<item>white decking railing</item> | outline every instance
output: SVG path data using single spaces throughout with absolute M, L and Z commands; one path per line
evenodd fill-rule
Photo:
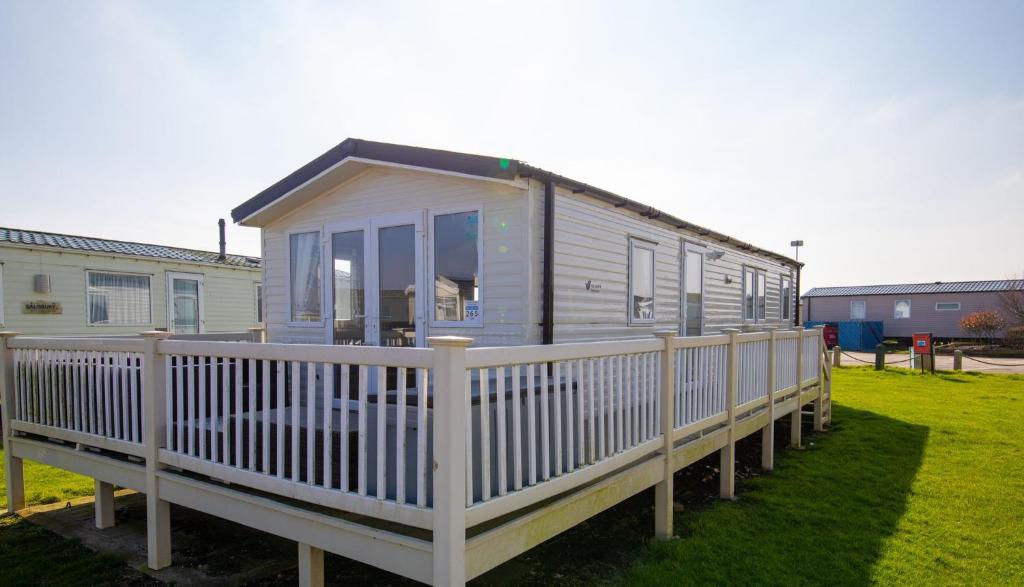
M 144 339 L 51 339 L 4 336 L 5 403 L 4 432 L 62 441 L 146 460 L 147 488 L 177 471 L 383 522 L 433 532 L 433 580 L 458 583 L 522 550 L 527 542 L 491 547 L 495 529 L 468 540 L 466 530 L 532 508 L 633 469 L 654 475 L 646 464 L 662 458 L 668 475 L 678 467 L 670 456 L 694 439 L 707 439 L 711 448 L 732 444 L 753 425 L 768 426 L 784 406 L 798 418 L 804 388 L 823 382 L 821 332 L 796 330 L 683 338 L 668 335 L 642 340 L 495 348 L 464 348 L 468 339 L 430 339 L 438 348 L 395 348 L 172 340 L 157 332 Z M 816 416 L 827 412 L 819 390 Z M 486 550 L 487 557 L 468 556 Z

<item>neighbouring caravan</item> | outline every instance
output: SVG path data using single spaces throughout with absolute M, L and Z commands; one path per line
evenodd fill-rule
M 87 336 L 135 335 L 148 330 L 167 330 L 179 335 L 245 331 L 260 322 L 261 273 L 259 258 L 164 246 L 0 227 L 0 327 L 28 335 L 53 336 Z
M 270 342 L 424 346 L 428 335 L 470 336 L 481 347 L 649 337 L 656 330 L 674 329 L 686 336 L 717 333 L 726 328 L 756 329 L 793 324 L 798 262 L 687 222 L 616 194 L 513 160 L 352 139 L 346 140 L 233 210 L 236 223 L 262 228 L 267 331 Z

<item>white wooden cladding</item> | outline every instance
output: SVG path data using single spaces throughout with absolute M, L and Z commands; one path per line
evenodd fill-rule
M 142 442 L 142 358 L 138 352 L 105 352 L 85 350 L 68 350 L 20 348 L 14 351 L 15 406 L 13 416 L 15 420 L 50 428 L 137 444 Z M 66 435 L 59 435 L 63 438 L 73 438 Z M 81 345 L 88 349 L 92 345 Z
M 483 502 L 566 475 L 634 448 L 661 434 L 659 420 L 661 352 L 643 352 L 545 362 L 534 362 L 468 370 L 465 400 L 470 417 L 466 431 L 467 506 Z M 533 347 L 507 350 L 506 358 L 532 354 Z
M 215 355 L 187 354 L 166 355 L 166 449 L 171 452 L 232 469 L 233 482 L 273 492 L 292 494 L 279 483 L 267 483 L 256 477 L 272 478 L 369 499 L 427 507 L 430 495 L 432 453 L 429 426 L 429 369 L 422 368 L 244 357 L 253 355 L 267 357 L 265 352 L 239 352 L 228 345 Z M 187 469 L 191 460 L 185 459 L 175 463 Z M 258 477 L 238 476 L 240 470 Z M 262 347 L 287 345 L 252 345 Z

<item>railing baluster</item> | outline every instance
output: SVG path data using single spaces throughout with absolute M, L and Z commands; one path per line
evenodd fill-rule
M 511 367 L 512 403 L 513 457 L 513 490 L 517 491 L 522 489 L 522 424 L 521 387 L 522 365 L 514 365 Z
M 416 482 L 417 490 L 417 506 L 426 507 L 426 490 L 428 485 L 427 450 L 428 404 L 428 369 L 416 368 L 417 394 L 417 478 Z
M 465 473 L 465 485 L 466 503 L 467 507 L 472 505 L 474 501 L 473 483 L 474 473 L 473 449 L 472 398 L 471 372 L 467 369 L 464 375 L 464 392 L 463 392 L 466 422 L 465 429 L 465 450 L 466 454 Z M 435 436 L 438 432 L 435 428 Z M 436 501 L 439 496 L 435 496 Z M 434 456 L 436 461 L 437 455 Z
M 596 417 L 594 369 L 594 359 L 590 359 L 586 360 L 587 368 L 588 416 L 589 423 L 588 432 L 588 443 L 589 457 L 588 464 L 592 464 L 597 461 L 596 444 L 596 430 L 597 422 Z
M 564 472 L 570 472 L 574 470 L 575 460 L 575 428 L 574 423 L 575 419 L 574 410 L 573 388 L 574 384 L 573 375 L 573 361 L 568 361 L 564 363 L 565 369 L 565 436 L 566 440 L 565 453 L 566 455 Z
M 220 386 L 222 411 L 221 423 L 222 445 L 222 461 L 226 466 L 231 464 L 230 452 L 231 444 L 231 438 L 230 429 L 231 420 L 230 416 L 231 412 L 230 375 L 231 360 L 228 358 L 221 359 L 221 382 Z
M 489 369 L 480 369 L 478 373 L 480 390 L 479 395 L 480 435 L 480 449 L 481 493 L 483 501 L 488 501 L 491 497 L 491 471 L 490 460 L 491 454 L 490 431 L 490 406 Z
M 235 400 L 234 428 L 235 458 L 234 466 L 239 469 L 244 468 L 243 449 L 243 419 L 244 415 L 243 400 L 243 395 L 244 391 L 243 386 L 243 359 L 237 358 L 233 360 Z
M 198 457 L 205 460 L 207 457 L 206 447 L 207 411 L 207 386 L 206 384 L 208 372 L 207 365 L 207 357 L 196 357 L 199 361 L 197 375 L 198 379 L 198 404 L 199 419 L 197 425 L 199 437 L 198 442 L 199 450 Z
M 537 476 L 536 415 L 536 365 L 532 363 L 527 366 L 527 430 L 528 468 L 529 472 L 528 477 L 528 484 L 532 486 L 536 483 Z
M 550 478 L 550 434 L 548 396 L 548 390 L 550 383 L 545 364 L 541 364 L 539 373 L 541 386 L 540 390 L 540 424 L 541 446 L 541 479 L 545 481 Z
M 407 443 L 406 438 L 406 429 L 407 419 L 406 415 L 407 371 L 404 367 L 398 367 L 396 381 L 397 385 L 396 410 L 396 472 L 396 502 L 405 504 L 406 498 L 405 486 L 406 478 L 405 472 Z
M 251 358 L 247 360 L 247 367 L 248 381 L 245 387 L 247 403 L 246 407 L 248 424 L 246 437 L 247 445 L 247 469 L 254 472 L 258 469 L 256 461 L 257 427 L 256 429 L 257 401 L 257 383 L 258 361 Z
M 262 369 L 261 398 L 262 402 L 261 443 L 261 471 L 265 474 L 270 474 L 271 470 L 270 456 L 271 442 L 270 430 L 271 418 L 271 361 L 262 359 L 261 363 Z
M 274 363 L 276 385 L 276 476 L 282 480 L 285 476 L 285 471 L 286 459 L 285 455 L 286 409 L 286 388 L 285 381 L 286 363 L 277 359 Z
M 607 417 L 606 410 L 606 403 L 605 399 L 606 389 L 605 383 L 606 375 L 606 360 L 604 356 L 597 360 L 597 385 L 598 383 L 597 398 L 598 406 L 597 410 L 598 416 L 597 429 L 597 448 L 598 446 L 597 458 L 601 459 L 605 458 L 607 449 L 607 440 L 611 435 L 608 426 L 611 420 Z M 608 435 L 606 438 L 606 430 L 608 430 Z
M 306 362 L 307 371 L 305 400 L 306 404 L 306 416 L 305 420 L 306 432 L 306 483 L 312 485 L 316 483 L 316 436 L 315 421 L 316 399 L 316 363 Z
M 333 426 L 334 374 L 334 365 L 330 363 L 323 363 L 323 392 L 322 396 L 323 404 L 323 462 L 322 485 L 329 490 L 333 488 Z M 269 424 L 269 389 L 266 393 L 268 406 L 267 419 Z
M 498 496 L 507 494 L 507 429 L 506 421 L 505 368 L 498 366 L 495 370 L 496 376 L 496 435 Z
M 367 379 L 368 371 L 366 365 L 358 365 L 358 435 L 357 458 L 358 471 L 357 486 L 359 495 L 363 496 L 367 494 Z
M 386 434 L 387 428 L 387 390 L 386 367 L 382 366 L 375 367 L 377 375 L 376 382 L 376 424 L 376 458 L 375 462 L 376 470 L 376 495 L 378 499 L 382 500 L 386 497 L 387 467 L 386 453 L 387 449 L 387 438 Z
M 208 375 L 210 383 L 209 390 L 210 406 L 209 423 L 211 460 L 216 463 L 220 461 L 220 448 L 221 444 L 218 434 L 218 424 L 220 421 L 220 399 L 222 391 L 218 384 L 220 380 L 220 370 L 218 367 L 220 360 L 216 357 L 211 357 Z

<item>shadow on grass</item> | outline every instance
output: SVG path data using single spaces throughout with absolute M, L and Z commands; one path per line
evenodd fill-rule
M 783 454 L 773 474 L 743 482 L 738 502 L 716 504 L 704 512 L 689 512 L 675 519 L 681 540 L 653 545 L 620 579 L 624 582 L 650 584 L 823 584 L 866 585 L 872 583 L 872 571 L 905 512 L 914 478 L 922 463 L 929 428 L 835 404 L 833 433 L 810 439 L 806 450 Z

